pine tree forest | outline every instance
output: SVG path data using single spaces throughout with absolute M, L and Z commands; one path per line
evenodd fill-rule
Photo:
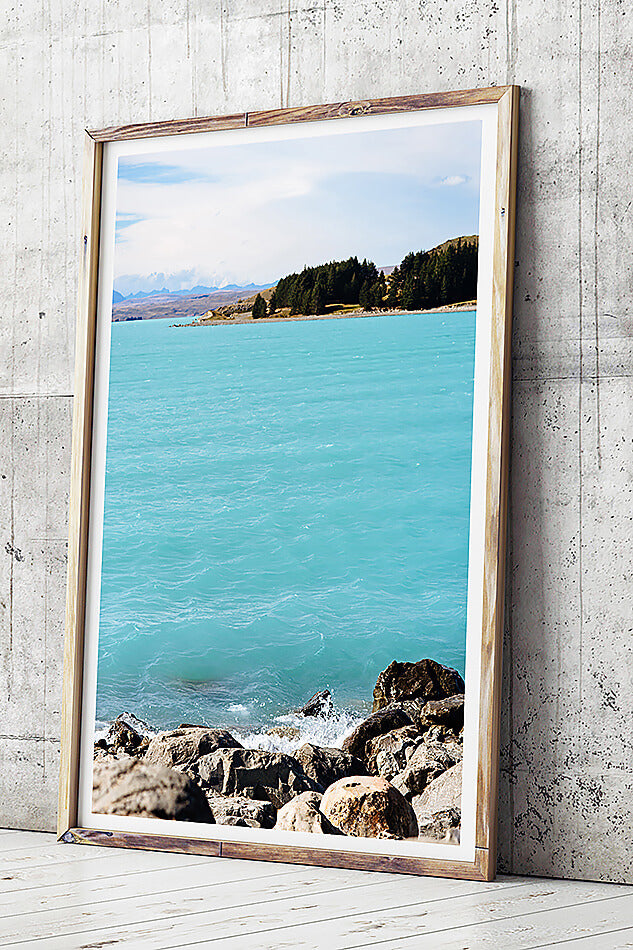
M 368 311 L 377 309 L 421 310 L 476 299 L 478 241 L 459 239 L 431 250 L 409 253 L 387 278 L 372 262 L 351 257 L 343 261 L 334 261 L 315 267 L 306 267 L 299 273 L 290 274 L 279 281 L 269 301 L 269 313 L 288 307 L 291 314 L 324 314 L 328 305 L 357 305 Z

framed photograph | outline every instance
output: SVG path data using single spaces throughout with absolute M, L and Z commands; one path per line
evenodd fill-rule
M 497 87 L 103 129 L 86 134 L 73 446 L 59 822 L 61 841 L 490 880 L 494 875 L 504 568 L 518 87 Z

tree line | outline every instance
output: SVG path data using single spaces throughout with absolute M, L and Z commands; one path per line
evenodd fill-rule
M 425 252 L 409 253 L 391 275 L 387 299 L 388 306 L 406 310 L 427 309 L 474 299 L 477 293 L 478 242 L 465 242 L 460 238 L 454 243 Z
M 253 307 L 253 318 L 260 318 L 283 308 L 289 308 L 290 314 L 324 314 L 328 305 L 337 304 L 357 305 L 368 311 L 376 309 L 426 309 L 476 298 L 478 239 L 469 242 L 461 239 L 431 250 L 408 254 L 388 279 L 371 261 L 359 261 L 356 255 L 343 261 L 334 261 L 315 267 L 306 267 L 301 272 L 288 275 L 279 281 L 270 298 L 268 305 L 259 293 Z
M 271 312 L 285 307 L 289 308 L 291 314 L 320 314 L 325 313 L 327 305 L 335 303 L 379 307 L 387 291 L 386 279 L 383 272 L 379 274 L 375 264 L 366 260 L 361 261 L 355 256 L 343 261 L 334 261 L 314 267 L 306 267 L 299 273 L 290 274 L 279 281 L 270 299 L 270 308 Z

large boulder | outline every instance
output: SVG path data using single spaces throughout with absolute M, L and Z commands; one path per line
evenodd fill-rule
M 396 788 L 380 776 L 354 776 L 341 779 L 327 789 L 321 802 L 321 810 L 334 826 L 348 836 L 367 837 L 407 838 L 418 835 L 417 820 L 412 807 Z
M 379 674 L 373 694 L 373 712 L 379 710 L 391 704 L 409 700 L 424 700 L 425 702 L 444 699 L 455 694 L 464 693 L 464 681 L 457 671 L 430 659 L 424 659 L 415 663 L 393 661 L 386 670 Z
M 275 831 L 287 831 L 304 832 L 320 834 L 340 834 L 340 832 L 320 810 L 321 794 L 314 792 L 304 792 L 290 801 L 279 810 L 275 827 Z
M 418 730 L 415 726 L 406 726 L 375 737 L 367 743 L 366 748 L 368 769 L 371 774 L 378 774 L 389 780 L 405 768 L 408 759 L 421 740 Z
M 241 744 L 227 731 L 223 729 L 210 729 L 198 726 L 185 726 L 174 730 L 159 732 L 151 741 L 145 755 L 145 761 L 154 764 L 170 767 L 178 767 L 187 768 L 197 761 L 200 757 L 222 748 L 242 748 Z
M 222 796 L 211 793 L 206 796 L 214 818 L 217 824 L 232 825 L 242 827 L 265 828 L 270 829 L 274 827 L 276 819 L 276 811 L 273 805 L 267 801 L 258 801 L 242 796 Z
M 152 765 L 133 757 L 122 756 L 105 761 L 95 761 L 93 768 L 93 810 L 100 814 L 125 815 L 187 821 L 213 823 L 214 819 L 204 793 L 191 779 L 177 771 L 161 766 Z
M 392 783 L 408 798 L 422 793 L 425 788 L 440 775 L 455 765 L 456 759 L 444 744 L 432 742 L 422 742 L 415 749 L 409 758 L 405 769 L 392 778 Z
M 364 763 L 353 755 L 335 748 L 319 747 L 309 743 L 306 743 L 293 753 L 293 757 L 298 761 L 305 775 L 312 779 L 324 789 L 341 778 L 356 774 L 366 774 L 366 769 Z
M 417 815 L 432 815 L 451 808 L 461 808 L 462 777 L 462 765 L 461 761 L 448 769 L 428 784 L 426 788 L 418 795 L 413 797 L 412 803 Z
M 367 748 L 369 741 L 378 736 L 407 725 L 412 725 L 412 721 L 409 715 L 403 710 L 398 708 L 380 710 L 374 713 L 358 725 L 350 735 L 343 741 L 342 746 L 343 751 L 355 756 L 365 762 L 367 761 Z
M 316 693 L 310 698 L 306 704 L 297 711 L 298 714 L 308 717 L 320 717 L 325 718 L 331 713 L 333 706 L 330 690 L 326 689 Z
M 198 779 L 203 788 L 222 795 L 239 795 L 252 799 L 271 802 L 276 808 L 280 808 L 297 795 L 305 791 L 323 791 L 322 786 L 304 774 L 298 761 L 283 753 L 265 751 L 223 748 L 202 757 L 196 763 Z

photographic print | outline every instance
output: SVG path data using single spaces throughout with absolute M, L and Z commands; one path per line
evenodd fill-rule
M 474 852 L 480 731 L 483 498 L 486 466 L 491 290 L 479 273 L 492 260 L 492 215 L 484 211 L 496 170 L 486 157 L 495 128 L 485 107 L 277 125 L 117 143 L 104 155 L 94 425 L 81 766 L 86 827 L 156 831 L 232 843 L 260 843 L 458 859 Z

